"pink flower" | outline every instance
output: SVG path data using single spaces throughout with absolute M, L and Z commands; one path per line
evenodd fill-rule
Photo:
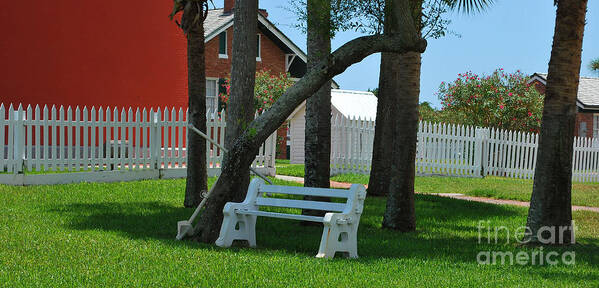
M 528 112 L 528 116 L 531 117 L 532 117 L 532 113 L 530 112 Z
M 499 107 L 500 109 L 504 109 L 504 105 L 502 103 Z
M 512 92 L 510 92 L 509 91 L 508 96 L 512 96 Z

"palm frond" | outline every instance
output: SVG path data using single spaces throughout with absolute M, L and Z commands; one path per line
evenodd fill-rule
M 484 11 L 494 3 L 494 0 L 446 0 L 447 4 L 453 9 L 457 9 L 457 11 L 462 12 L 468 14 L 478 13 Z

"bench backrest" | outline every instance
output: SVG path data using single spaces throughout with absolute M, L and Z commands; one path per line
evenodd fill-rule
M 290 208 L 319 210 L 333 212 L 354 213 L 361 214 L 363 207 L 363 201 L 366 195 L 366 192 L 363 185 L 353 184 L 349 190 L 305 187 L 270 185 L 265 184 L 263 180 L 257 178 L 252 180 L 244 203 L 252 205 L 255 205 L 256 210 L 261 206 L 281 207 Z M 280 198 L 276 197 L 280 195 L 291 195 L 306 196 L 325 197 L 343 199 L 344 203 L 334 202 L 329 202 Z

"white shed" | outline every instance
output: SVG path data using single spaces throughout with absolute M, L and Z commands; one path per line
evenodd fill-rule
M 373 93 L 364 91 L 359 91 L 332 89 L 331 94 L 332 118 L 339 117 L 347 119 L 359 118 L 364 119 L 375 120 L 377 107 L 377 98 Z M 289 123 L 290 151 L 290 163 L 295 164 L 304 164 L 305 124 L 305 102 L 301 103 L 288 118 Z M 332 132 L 332 142 L 336 142 L 335 136 L 337 133 Z

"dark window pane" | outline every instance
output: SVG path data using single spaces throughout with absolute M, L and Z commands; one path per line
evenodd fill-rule
M 257 35 L 257 57 L 261 57 L 260 48 L 261 44 L 260 46 L 261 43 L 260 42 L 260 35 Z
M 219 54 L 227 54 L 226 48 L 227 44 L 227 34 L 225 30 L 224 32 L 220 33 L 219 38 Z

